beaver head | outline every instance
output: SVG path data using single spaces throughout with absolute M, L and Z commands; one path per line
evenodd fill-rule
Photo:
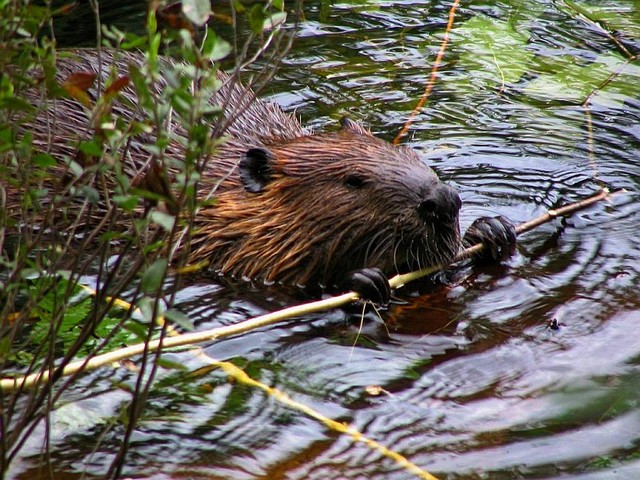
M 344 119 L 340 132 L 300 136 L 248 149 L 239 164 L 238 172 L 230 177 L 219 193 L 215 205 L 203 209 L 196 217 L 195 247 L 191 254 L 191 260 L 209 259 L 211 265 L 222 273 L 270 282 L 331 285 L 353 270 L 376 266 L 387 274 L 449 262 L 458 251 L 460 242 L 458 217 L 461 201 L 455 190 L 441 182 L 433 171 L 423 163 L 412 149 L 395 146 L 376 138 L 354 122 Z

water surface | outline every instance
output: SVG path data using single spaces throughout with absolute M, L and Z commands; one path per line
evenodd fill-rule
M 517 224 L 606 187 L 628 191 L 565 220 L 551 222 L 520 238 L 517 255 L 500 266 L 464 266 L 447 274 L 444 282 L 397 291 L 397 301 L 379 316 L 339 311 L 317 314 L 204 346 L 205 354 L 220 360 L 233 360 L 251 375 L 333 419 L 345 422 L 442 479 L 619 479 L 640 477 L 640 343 L 637 332 L 640 319 L 640 213 L 637 207 L 640 175 L 640 63 L 625 56 L 601 27 L 616 31 L 635 55 L 640 41 L 640 8 L 634 0 L 579 3 L 605 18 L 598 25 L 560 1 L 500 1 L 464 2 L 432 95 L 403 142 L 417 149 L 441 177 L 459 190 L 464 201 L 463 225 L 483 215 L 504 215 Z M 414 477 L 386 457 L 251 388 L 232 383 L 219 371 L 196 374 L 203 361 L 187 352 L 170 354 L 189 372 L 162 371 L 133 439 L 125 474 L 132 477 L 210 479 L 286 478 L 291 479 L 405 479 Z M 294 46 L 265 94 L 315 129 L 336 129 L 338 120 L 346 114 L 389 141 L 399 132 L 423 91 L 441 42 L 450 2 L 417 0 L 408 2 L 309 3 Z M 114 383 L 134 384 L 135 373 L 105 368 L 82 378 L 60 407 L 51 450 L 51 468 L 57 478 L 101 477 L 118 448 L 123 430 L 116 417 L 128 394 Z M 177 304 L 201 329 L 230 324 L 298 302 L 296 294 L 277 287 L 265 288 L 200 279 L 179 292 Z M 13 479 L 37 478 L 36 442 L 16 466 Z M 104 16 L 128 15 L 131 23 L 143 20 L 121 1 Z M 371 395 L 364 389 L 373 385 L 383 387 L 380 395 Z M 623 72 L 600 90 L 611 71 Z

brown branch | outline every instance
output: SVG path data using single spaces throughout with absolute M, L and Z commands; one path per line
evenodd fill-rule
M 564 206 L 557 209 L 549 210 L 544 214 L 536 218 L 523 223 L 519 225 L 515 228 L 517 234 L 520 235 L 529 231 L 556 218 L 569 216 L 576 212 L 584 209 L 619 192 L 610 193 L 608 189 L 604 188 L 596 194 L 583 200 L 570 204 Z M 390 283 L 393 288 L 398 288 L 408 283 L 433 273 L 447 268 L 447 265 L 436 265 L 431 267 L 418 271 L 397 275 L 390 279 Z M 475 256 L 485 248 L 484 244 L 477 244 L 462 251 L 456 256 L 452 262 L 454 264 Z
M 425 105 L 437 79 L 437 75 L 442 59 L 444 56 L 449 40 L 449 34 L 453 26 L 456 11 L 459 5 L 459 0 L 454 0 L 453 4 L 449 12 L 448 21 L 440 48 L 435 60 L 425 89 L 416 106 L 405 123 L 401 130 L 394 139 L 392 143 L 398 145 L 409 129 L 415 117 Z
M 248 332 L 300 316 L 343 306 L 359 299 L 358 293 L 350 292 L 338 296 L 290 307 L 238 323 L 233 325 L 173 336 L 160 340 L 134 345 L 88 359 L 83 359 L 67 364 L 62 371 L 56 374 L 64 376 L 74 374 L 80 371 L 90 371 L 102 366 L 144 353 L 149 353 L 159 349 L 191 345 L 202 342 L 216 340 Z M 559 217 L 565 217 L 584 209 L 600 201 L 612 197 L 606 188 L 591 197 L 550 211 L 515 228 L 519 235 Z M 5 392 L 31 387 L 49 381 L 51 371 L 47 370 L 25 376 L 13 378 L 4 378 L 0 380 L 0 389 Z M 411 281 L 447 267 L 447 265 L 438 265 L 431 268 L 396 276 L 389 280 L 392 288 L 398 288 Z M 462 251 L 454 258 L 454 263 L 464 260 L 478 253 L 485 247 L 481 243 Z
M 611 41 L 612 41 L 619 51 L 623 53 L 629 60 L 635 60 L 637 56 L 630 52 L 628 48 L 617 38 L 611 32 L 611 28 L 605 20 L 597 19 L 593 19 L 591 13 L 586 9 L 570 0 L 564 0 L 563 2 L 567 7 L 593 26 L 599 30 Z

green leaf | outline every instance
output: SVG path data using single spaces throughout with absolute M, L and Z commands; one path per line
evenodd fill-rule
M 170 360 L 164 357 L 160 357 L 158 360 L 158 365 L 166 369 L 185 370 L 187 370 L 187 367 L 182 363 L 174 360 Z
M 141 282 L 141 288 L 144 293 L 152 293 L 156 292 L 164 280 L 165 274 L 168 264 L 168 260 L 165 258 L 160 258 L 154 262 L 147 268 L 143 274 Z
M 35 199 L 39 199 L 47 197 L 49 194 L 49 189 L 45 188 L 30 188 L 28 191 L 29 196 L 30 196 Z
M 535 54 L 527 49 L 527 44 L 530 34 L 526 29 L 517 28 L 510 23 L 482 15 L 477 15 L 454 29 L 452 43 L 462 50 L 459 63 L 466 71 L 465 76 L 471 76 L 476 84 L 479 80 L 486 88 L 507 83 L 513 83 L 519 81 L 525 73 L 529 71 L 531 61 Z
M 248 13 L 248 18 L 250 26 L 254 33 L 258 34 L 262 32 L 264 27 L 264 21 L 266 17 L 265 13 L 264 8 L 259 2 L 251 8 Z
M 147 327 L 139 323 L 134 321 L 130 321 L 125 324 L 124 327 L 127 331 L 131 332 L 140 341 L 146 341 L 147 337 Z M 140 307 L 140 308 L 142 312 L 142 307 Z
M 147 42 L 147 38 L 142 36 L 137 35 L 132 33 L 127 33 L 126 40 L 120 45 L 123 49 L 127 50 L 140 49 L 144 48 L 144 47 Z
M 138 307 L 140 311 L 144 321 L 148 323 L 152 323 L 154 319 L 153 311 L 154 307 L 154 301 L 148 297 L 142 297 L 138 302 Z
M 154 8 L 150 8 L 149 13 L 147 19 L 147 30 L 149 34 L 150 40 L 150 44 L 152 44 L 156 41 L 157 35 L 154 34 L 157 32 L 157 20 Z
M 190 331 L 194 331 L 195 327 L 193 323 L 189 317 L 185 314 L 177 310 L 173 309 L 170 309 L 164 312 L 164 317 L 169 320 L 176 324 L 185 330 Z
M 0 338 L 0 363 L 5 363 L 9 357 L 11 353 L 11 340 L 9 335 Z
M 4 143 L 10 144 L 12 143 L 13 135 L 13 130 L 6 126 L 0 129 L 0 141 Z
M 182 10 L 188 20 L 199 26 L 204 25 L 207 21 L 211 12 L 210 0 L 182 0 Z
M 17 111 L 30 111 L 35 110 L 35 107 L 30 103 L 21 98 L 17 97 L 8 97 L 0 98 L 0 109 L 10 110 Z
M 138 203 L 138 198 L 134 196 L 128 195 L 115 195 L 112 197 L 112 201 L 121 208 L 126 211 L 130 211 L 134 210 Z
M 35 279 L 39 277 L 41 273 L 39 269 L 33 268 L 22 268 L 19 272 L 20 277 L 27 280 L 31 279 Z
M 65 162 L 69 169 L 76 177 L 80 177 L 84 172 L 83 168 L 79 163 L 74 160 L 69 158 L 65 158 Z
M 205 120 L 212 122 L 220 118 L 223 113 L 222 107 L 215 105 L 208 104 L 203 106 L 200 113 Z
M 166 213 L 158 211 L 152 211 L 149 216 L 152 222 L 160 226 L 169 233 L 172 230 L 175 222 L 175 217 Z
M 159 241 L 149 243 L 145 245 L 142 249 L 142 253 L 146 255 L 165 247 L 166 246 L 166 242 L 162 240 L 157 240 Z
M 264 19 L 262 30 L 266 31 L 278 28 L 280 26 L 286 21 L 287 16 L 286 12 L 277 12 Z
M 232 49 L 231 45 L 228 42 L 221 38 L 216 36 L 214 32 L 210 31 L 203 43 L 202 48 L 202 53 L 205 58 L 212 62 L 216 62 L 225 58 L 231 53 Z
M 98 204 L 100 200 L 100 196 L 96 188 L 86 185 L 84 185 L 79 189 L 78 194 L 81 196 L 86 198 L 90 203 L 94 204 Z
M 162 155 L 163 149 L 161 146 L 157 145 L 142 145 L 143 148 L 152 155 L 157 157 L 161 157 Z
M 232 0 L 233 7 L 238 14 L 244 14 L 246 11 L 246 9 L 242 2 L 242 0 Z
M 57 162 L 53 156 L 47 153 L 38 153 L 32 156 L 32 160 L 34 164 L 38 166 L 43 168 L 55 166 Z
M 80 142 L 79 148 L 82 152 L 88 155 L 99 157 L 102 155 L 102 146 L 98 140 L 94 139 L 90 141 Z

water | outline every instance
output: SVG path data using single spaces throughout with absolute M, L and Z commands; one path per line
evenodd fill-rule
M 640 67 L 637 60 L 629 62 L 603 30 L 559 1 L 511 2 L 487 1 L 464 5 L 427 108 L 418 115 L 405 142 L 420 151 L 441 177 L 458 189 L 464 201 L 463 225 L 479 216 L 501 214 L 519 224 L 552 208 L 587 197 L 603 185 L 627 191 L 565 220 L 549 223 L 521 237 L 517 254 L 503 265 L 460 268 L 448 274 L 444 283 L 396 291 L 398 300 L 379 317 L 369 311 L 361 322 L 357 311 L 333 311 L 301 318 L 239 337 L 202 346 L 211 358 L 237 361 L 249 374 L 335 420 L 345 422 L 442 479 L 569 478 L 575 480 L 639 478 L 640 474 L 640 344 L 636 335 L 640 314 L 640 250 L 638 198 L 640 171 Z M 187 372 L 163 371 L 150 395 L 148 407 L 134 435 L 124 475 L 158 479 L 173 478 L 402 479 L 414 477 L 392 461 L 265 395 L 262 391 L 232 383 L 220 371 L 198 371 L 204 361 L 184 351 L 169 356 L 187 367 Z M 305 6 L 306 16 L 293 48 L 266 94 L 315 129 L 334 128 L 344 114 L 366 125 L 377 135 L 390 140 L 399 132 L 424 89 L 449 14 L 449 2 L 416 0 L 409 2 L 360 2 Z M 123 426 L 116 420 L 136 373 L 105 368 L 82 378 L 55 414 L 50 465 L 56 478 L 100 477 L 118 448 Z M 261 288 L 202 279 L 179 292 L 177 307 L 190 315 L 200 329 L 233 323 L 298 302 L 296 293 L 279 287 Z M 638 54 L 640 11 L 636 1 L 581 2 L 604 15 L 608 26 L 621 33 L 627 47 Z M 38 478 L 37 442 L 33 441 L 14 469 L 13 479 Z M 125 14 L 132 25 L 142 18 L 121 2 L 104 14 L 108 20 Z M 600 91 L 610 71 L 623 72 Z M 369 386 L 383 387 L 379 396 L 366 393 Z M 581 104 L 595 90 L 587 109 Z M 548 328 L 556 320 L 560 329 Z

